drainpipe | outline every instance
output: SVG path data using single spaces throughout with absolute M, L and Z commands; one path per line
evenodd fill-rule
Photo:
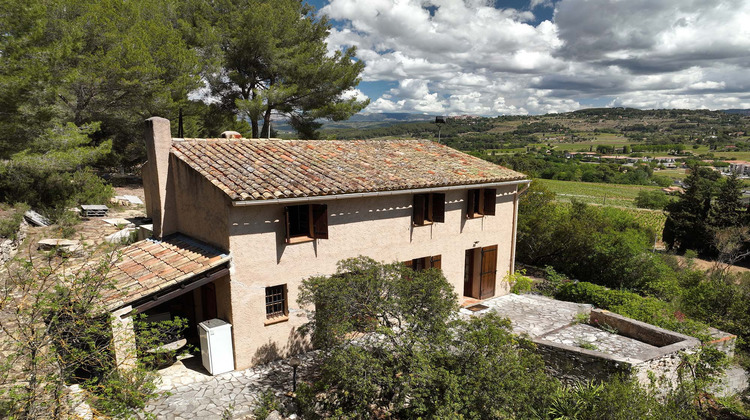
M 513 274 L 515 271 L 515 257 L 516 251 L 517 229 L 518 207 L 518 203 L 521 195 L 522 195 L 529 189 L 530 185 L 530 181 L 526 183 L 526 184 L 522 190 L 517 189 L 515 193 L 513 215 L 513 223 L 511 248 L 511 252 L 509 265 L 510 269 L 509 274 Z

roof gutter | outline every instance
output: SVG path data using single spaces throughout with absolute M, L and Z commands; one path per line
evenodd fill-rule
M 435 187 L 414 189 L 383 191 L 360 193 L 338 194 L 307 197 L 301 197 L 255 200 L 241 200 L 232 202 L 232 206 L 248 206 L 274 204 L 289 204 L 336 200 L 344 199 L 389 196 L 438 192 L 476 188 L 486 188 L 504 186 L 509 186 L 523 184 L 528 184 L 532 181 L 528 179 L 507 181 L 477 184 L 465 184 L 453 186 Z

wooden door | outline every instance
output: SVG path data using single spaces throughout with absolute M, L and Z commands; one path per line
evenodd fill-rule
M 478 298 L 478 296 L 475 296 L 474 289 L 474 253 L 475 249 L 469 249 L 465 251 L 465 267 L 464 284 L 464 288 L 463 295 Z
M 497 245 L 481 248 L 481 271 L 479 276 L 480 278 L 480 299 L 485 299 L 494 296 L 495 292 L 495 288 L 497 267 Z

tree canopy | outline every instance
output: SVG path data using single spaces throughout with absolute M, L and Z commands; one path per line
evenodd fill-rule
M 203 46 L 215 59 L 214 65 L 206 67 L 203 74 L 214 96 L 220 99 L 224 109 L 249 119 L 252 129 L 252 138 L 269 135 L 269 125 L 272 111 L 290 117 L 293 127 L 307 137 L 315 136 L 315 129 L 321 126 L 314 120 L 322 118 L 342 120 L 361 110 L 368 102 L 341 95 L 359 83 L 364 62 L 356 60 L 354 47 L 329 53 L 326 42 L 331 26 L 326 17 L 315 16 L 313 8 L 300 0 L 269 1 L 265 0 L 228 0 L 208 4 L 198 1 L 194 2 L 190 10 L 201 10 L 202 19 L 191 20 L 196 32 L 205 34 Z
M 699 166 L 693 166 L 685 180 L 685 191 L 678 200 L 666 206 L 668 216 L 665 224 L 663 236 L 668 248 L 683 252 L 693 250 L 703 256 L 714 257 L 721 257 L 722 249 L 726 245 L 724 239 L 731 239 L 737 235 L 728 235 L 729 230 L 746 229 L 750 226 L 746 207 L 741 200 L 742 195 L 741 182 L 736 176 L 722 178 L 715 170 Z M 741 248 L 747 249 L 749 238 L 739 240 L 746 243 Z
M 187 93 L 198 87 L 198 57 L 185 41 L 178 27 L 177 2 L 172 0 L 147 0 L 135 2 L 108 0 L 94 2 L 75 0 L 33 0 L 22 2 L 2 0 L 0 22 L 3 32 L 0 41 L 0 119 L 4 129 L 0 135 L 0 158 L 22 150 L 52 127 L 73 123 L 78 126 L 101 122 L 101 130 L 94 135 L 94 142 L 112 138 L 116 155 L 127 163 L 137 162 L 143 156 L 140 135 L 141 121 L 153 115 L 175 115 L 180 104 L 187 102 Z
M 545 404 L 554 389 L 555 382 L 545 375 L 541 358 L 535 354 L 529 341 L 511 334 L 509 322 L 496 316 L 479 317 L 468 321 L 456 319 L 457 301 L 452 287 L 438 269 L 414 271 L 399 263 L 383 264 L 364 257 L 342 260 L 335 276 L 310 278 L 303 282 L 299 300 L 301 304 L 316 309 L 309 327 L 317 344 L 327 348 L 322 367 L 322 379 L 314 389 L 330 391 L 325 403 L 328 414 L 345 413 L 365 418 L 373 414 L 390 415 L 394 418 L 529 418 L 534 416 L 534 409 Z

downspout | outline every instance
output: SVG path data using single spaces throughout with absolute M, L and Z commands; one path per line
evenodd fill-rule
M 518 203 L 520 199 L 520 196 L 524 194 L 528 190 L 530 186 L 530 182 L 528 182 L 522 190 L 515 192 L 514 205 L 513 225 L 512 236 L 512 242 L 510 260 L 509 265 L 510 269 L 509 271 L 509 275 L 515 274 L 515 257 L 516 251 L 517 229 L 518 207 Z

